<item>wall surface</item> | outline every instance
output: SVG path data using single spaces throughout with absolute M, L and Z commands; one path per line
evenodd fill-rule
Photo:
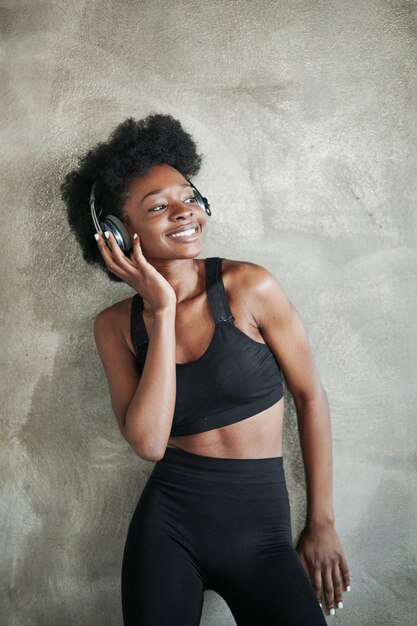
M 139 119 L 152 111 L 174 114 L 192 134 L 205 157 L 195 184 L 211 201 L 213 211 L 202 257 L 217 255 L 263 264 L 275 275 L 304 320 L 332 413 L 336 526 L 350 567 L 352 589 L 337 612 L 338 623 L 353 626 L 413 626 L 416 622 L 416 353 L 417 326 L 416 179 L 416 2 L 404 0 L 286 0 L 270 1 L 194 0 L 35 2 L 2 1 L 1 183 L 2 321 L 1 365 L 0 622 L 5 626 L 121 626 L 120 565 L 128 523 L 153 464 L 137 457 L 120 435 L 111 408 L 104 375 L 92 335 L 92 320 L 101 309 L 132 294 L 127 285 L 111 283 L 101 271 L 85 264 L 66 222 L 58 187 L 66 171 L 76 165 L 76 156 L 107 136 L 114 126 L 130 115 Z M 291 500 L 294 538 L 301 531 L 305 512 L 305 489 L 293 400 L 287 394 L 284 442 L 285 465 Z M 222 597 L 206 591 L 202 626 L 231 626 L 235 623 Z

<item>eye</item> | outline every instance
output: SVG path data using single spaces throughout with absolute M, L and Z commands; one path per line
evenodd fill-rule
M 148 210 L 151 212 L 157 212 L 160 208 L 164 208 L 168 205 L 158 205 L 158 206 Z M 185 199 L 184 202 L 191 200 L 192 202 L 196 202 L 196 199 L 193 195 L 192 197 Z

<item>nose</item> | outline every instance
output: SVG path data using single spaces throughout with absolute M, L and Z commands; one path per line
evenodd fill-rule
M 172 211 L 171 215 L 175 220 L 179 217 L 187 218 L 191 215 L 193 215 L 193 207 L 189 205 L 184 205 L 184 203 L 179 201 L 173 204 L 174 207 Z

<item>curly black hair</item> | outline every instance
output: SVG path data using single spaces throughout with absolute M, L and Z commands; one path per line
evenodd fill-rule
M 148 173 L 151 168 L 158 164 L 169 164 L 188 178 L 197 174 L 201 166 L 203 154 L 197 154 L 196 144 L 191 135 L 184 130 L 180 122 L 168 114 L 152 113 L 140 120 L 130 117 L 118 125 L 111 133 L 108 140 L 97 144 L 84 155 L 78 157 L 79 167 L 66 174 L 64 181 L 60 186 L 61 196 L 66 205 L 67 220 L 81 248 L 84 260 L 90 264 L 98 264 L 112 281 L 122 282 L 121 278 L 109 271 L 93 237 L 95 230 L 89 206 L 89 199 L 92 182 L 96 183 L 95 195 L 97 212 L 101 207 L 100 222 L 108 213 L 123 219 L 123 206 L 126 198 L 125 194 L 130 183 L 136 177 Z

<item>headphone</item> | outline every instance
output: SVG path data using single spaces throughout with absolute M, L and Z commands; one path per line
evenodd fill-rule
M 116 216 L 108 214 L 103 221 L 99 221 L 98 219 L 103 209 L 101 209 L 98 217 L 96 213 L 95 202 L 95 191 L 96 183 L 93 183 L 90 193 L 89 201 L 92 219 L 97 233 L 103 234 L 107 230 L 111 231 L 118 245 L 125 254 L 131 250 L 132 250 L 132 242 L 129 234 L 123 222 Z M 210 205 L 207 198 L 203 197 L 193 183 L 186 178 L 187 181 L 194 191 L 194 196 L 199 205 L 204 209 L 209 217 L 211 214 Z

